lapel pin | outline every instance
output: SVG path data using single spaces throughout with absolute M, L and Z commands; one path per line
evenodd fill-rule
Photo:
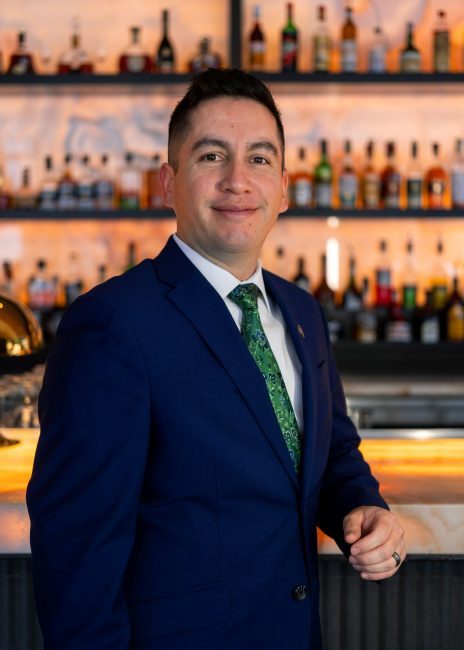
M 302 338 L 305 338 L 305 335 L 302 327 L 299 323 L 297 326 L 297 328 L 298 332 Z

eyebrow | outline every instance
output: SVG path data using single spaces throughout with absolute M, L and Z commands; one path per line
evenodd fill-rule
M 213 146 L 228 150 L 229 146 L 227 142 L 218 138 L 204 137 L 195 142 L 192 147 L 192 151 L 195 151 L 204 147 Z M 272 153 L 278 158 L 278 149 L 272 142 L 265 140 L 250 142 L 247 146 L 248 151 L 266 150 Z

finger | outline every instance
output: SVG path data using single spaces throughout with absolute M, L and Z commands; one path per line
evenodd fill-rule
M 349 560 L 352 564 L 367 566 L 379 564 L 383 564 L 391 560 L 394 551 L 402 557 L 405 555 L 405 547 L 403 539 L 398 540 L 397 538 L 392 536 L 386 543 L 364 553 L 355 553 L 350 555 Z
M 352 512 L 345 517 L 343 521 L 344 535 L 345 541 L 350 544 L 352 544 L 358 540 L 362 534 L 363 513 L 361 510 Z
M 360 573 L 360 577 L 365 580 L 378 581 L 386 579 L 392 577 L 398 571 L 399 567 L 394 567 L 396 568 L 383 572 L 370 572 L 364 571 Z
M 396 558 L 392 555 L 379 562 L 371 563 L 364 562 L 355 557 L 350 557 L 350 563 L 354 569 L 361 573 L 365 572 L 371 574 L 377 574 L 397 570 L 404 559 L 406 554 L 404 548 L 398 550 L 398 555 L 400 559 L 400 563 L 398 565 Z
M 355 542 L 351 549 L 351 553 L 354 555 L 359 555 L 377 548 L 387 543 L 393 533 L 393 529 L 390 520 L 378 519 L 374 528 L 360 539 Z

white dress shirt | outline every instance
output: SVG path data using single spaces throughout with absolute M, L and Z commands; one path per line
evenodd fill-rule
M 174 233 L 174 240 L 181 250 L 219 294 L 223 299 L 239 330 L 241 326 L 242 313 L 239 307 L 227 295 L 239 284 L 253 283 L 257 285 L 261 292 L 258 297 L 258 309 L 263 327 L 282 374 L 295 414 L 300 430 L 303 431 L 303 417 L 301 375 L 301 366 L 290 336 L 286 330 L 285 322 L 280 309 L 275 301 L 271 300 L 267 294 L 263 279 L 261 265 L 259 261 L 256 270 L 247 280 L 241 281 L 228 271 L 210 261 L 189 246 Z

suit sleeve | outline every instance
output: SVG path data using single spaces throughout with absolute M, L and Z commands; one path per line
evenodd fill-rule
M 345 554 L 349 555 L 349 546 L 344 542 L 343 529 L 343 518 L 353 509 L 360 506 L 376 506 L 388 509 L 388 505 L 380 495 L 378 482 L 372 474 L 370 468 L 359 449 L 360 438 L 353 423 L 347 413 L 345 397 L 338 370 L 332 353 L 325 319 L 322 314 L 327 345 L 332 406 L 332 434 L 326 470 L 322 481 L 317 524 L 323 531 L 334 539 Z
M 31 542 L 34 582 L 39 620 L 43 631 L 45 650 L 109 650 L 130 648 L 130 633 L 128 615 L 123 589 L 125 573 L 135 536 L 138 504 L 142 486 L 150 426 L 149 390 L 143 359 L 132 331 L 112 306 L 94 296 L 86 295 L 76 301 L 67 312 L 59 328 L 57 342 L 48 359 L 39 404 L 41 431 L 31 479 L 27 491 L 27 502 L 31 523 Z

